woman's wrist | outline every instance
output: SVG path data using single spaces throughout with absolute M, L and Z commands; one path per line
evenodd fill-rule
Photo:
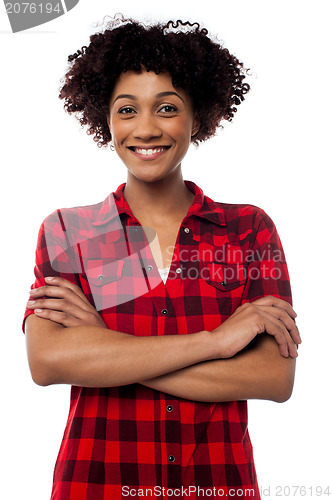
M 201 361 L 207 361 L 221 358 L 220 357 L 220 347 L 217 341 L 216 335 L 212 332 L 207 330 L 203 330 L 198 333 L 200 337 L 200 343 L 202 351 L 202 358 L 204 355 L 204 359 Z

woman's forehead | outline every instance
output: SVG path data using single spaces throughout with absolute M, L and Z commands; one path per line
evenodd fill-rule
M 131 70 L 121 73 L 115 85 L 112 93 L 111 102 L 119 95 L 131 95 L 137 98 L 147 96 L 154 97 L 161 93 L 169 92 L 173 92 L 179 95 L 183 100 L 188 98 L 184 90 L 173 86 L 171 75 L 167 71 L 157 74 L 152 71 L 147 71 L 143 68 L 140 72 Z

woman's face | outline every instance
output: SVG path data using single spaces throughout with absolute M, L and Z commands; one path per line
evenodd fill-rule
M 189 96 L 181 89 L 173 87 L 171 77 L 168 73 L 157 74 L 143 70 L 142 72 L 129 71 L 121 74 L 115 86 L 110 99 L 109 127 L 116 152 L 127 167 L 130 175 L 143 182 L 155 182 L 167 177 L 176 170 L 181 168 L 181 162 L 185 155 L 191 142 L 191 138 L 198 130 L 198 122 L 195 117 Z

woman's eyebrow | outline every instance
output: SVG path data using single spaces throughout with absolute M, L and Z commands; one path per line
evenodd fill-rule
M 178 97 L 184 102 L 183 98 L 180 95 L 173 91 L 165 91 L 157 94 L 156 93 L 156 98 L 160 98 L 169 96 L 174 95 Z M 119 99 L 124 98 L 135 100 L 137 100 L 137 97 L 131 94 L 120 94 L 114 99 L 113 104 Z
M 184 102 L 183 98 L 180 95 L 173 91 L 167 91 L 159 93 L 155 96 L 158 98 L 165 97 L 169 96 L 174 95 L 178 97 Z
M 133 100 L 137 100 L 137 99 L 134 95 L 128 94 L 121 94 L 119 95 L 114 99 L 113 104 L 119 99 L 124 98 L 132 99 Z

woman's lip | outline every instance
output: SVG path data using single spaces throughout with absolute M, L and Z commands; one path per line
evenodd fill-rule
M 147 149 L 145 150 L 152 149 L 157 149 L 166 148 L 161 151 L 154 153 L 148 155 L 137 152 L 135 149 L 128 148 L 133 154 L 141 159 L 146 161 L 155 159 L 159 157 L 165 153 L 170 149 L 170 146 L 158 146 L 160 147 L 155 147 L 143 148 L 141 147 L 136 149 Z

